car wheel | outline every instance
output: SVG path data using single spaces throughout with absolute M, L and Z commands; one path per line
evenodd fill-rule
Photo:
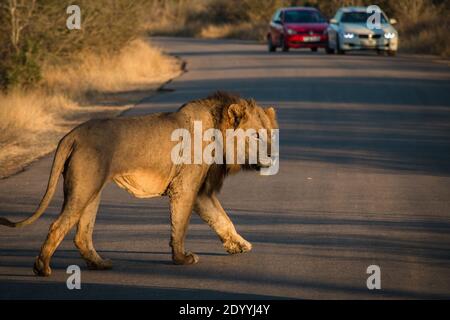
M 275 52 L 276 50 L 276 46 L 274 45 L 272 41 L 271 36 L 268 36 L 267 39 L 268 51 L 271 52 Z
M 335 52 L 336 51 L 329 46 L 329 42 L 328 42 L 326 47 L 325 50 L 327 54 L 334 54 Z
M 283 53 L 284 52 L 288 52 L 290 48 L 289 47 L 285 41 L 283 36 L 282 38 L 281 36 L 280 40 Z
M 337 36 L 336 43 L 337 54 L 343 55 L 344 53 L 345 55 L 345 51 L 341 49 L 340 40 L 339 41 L 339 36 Z
M 397 51 L 392 51 L 390 50 L 386 53 L 388 53 L 388 56 L 394 57 L 395 55 L 396 57 Z
M 385 52 L 384 50 L 377 50 L 376 53 L 377 51 L 377 55 L 382 56 L 384 56 Z
M 318 50 L 318 48 L 316 47 L 312 48 L 311 49 L 312 52 L 317 52 Z

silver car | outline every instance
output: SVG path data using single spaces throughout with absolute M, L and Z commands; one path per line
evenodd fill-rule
M 328 36 L 328 45 L 326 49 L 327 53 L 331 54 L 335 52 L 339 54 L 343 54 L 348 51 L 357 50 L 374 50 L 381 54 L 387 53 L 388 55 L 393 56 L 397 53 L 398 47 L 398 33 L 392 25 L 397 23 L 395 19 L 388 19 L 384 12 L 380 12 L 378 25 L 373 25 L 373 13 L 368 13 L 366 7 L 346 7 L 338 10 L 334 18 L 330 20 L 329 26 L 327 30 Z

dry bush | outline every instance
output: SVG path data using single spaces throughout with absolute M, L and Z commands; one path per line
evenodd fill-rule
M 26 164 L 34 159 L 51 151 L 57 143 L 57 139 L 63 134 L 63 127 L 60 120 L 62 114 L 67 114 L 68 110 L 75 107 L 72 101 L 62 96 L 49 96 L 43 93 L 35 91 L 29 92 L 25 92 L 22 90 L 14 90 L 6 94 L 0 94 L 0 179 L 19 170 L 21 164 Z
M 232 30 L 235 26 L 236 25 L 228 24 L 223 24 L 221 25 L 208 25 L 202 28 L 200 32 L 200 37 L 206 39 L 224 39 L 229 38 L 230 35 Z
M 151 3 L 151 0 L 113 0 L 79 0 L 75 3 L 81 8 L 81 30 L 69 30 L 66 26 L 66 8 L 74 2 L 70 0 L 9 0 L 0 2 L 0 84 L 3 88 L 18 87 L 33 87 L 41 78 L 40 73 L 44 64 L 51 62 L 60 64 L 65 63 L 80 52 L 86 50 L 101 52 L 117 52 L 132 40 L 138 38 L 142 33 L 142 18 Z
M 68 96 L 83 100 L 86 94 L 91 94 L 97 92 L 103 93 L 133 90 L 139 88 L 148 87 L 156 84 L 160 84 L 175 75 L 179 72 L 179 63 L 174 59 L 165 55 L 159 50 L 151 46 L 145 41 L 140 39 L 132 42 L 121 50 L 118 54 L 114 54 L 104 53 L 98 54 L 88 51 L 81 52 L 78 57 L 74 59 L 74 63 L 61 67 L 57 67 L 49 66 L 44 69 L 43 74 L 45 86 L 53 92 L 62 92 Z
M 212 24 L 202 28 L 199 34 L 201 38 L 210 39 L 232 39 L 251 40 L 260 39 L 262 35 L 261 34 L 261 28 L 255 28 L 254 24 L 248 23 L 240 23 L 238 24 L 222 24 L 220 25 Z
M 118 53 L 109 55 L 90 52 L 84 52 L 81 60 L 72 60 L 79 62 L 60 66 L 51 65 L 44 67 L 43 80 L 40 87 L 26 90 L 22 89 L 13 89 L 7 94 L 0 94 L 0 178 L 4 177 L 15 172 L 23 166 L 36 158 L 51 152 L 62 135 L 79 123 L 94 117 L 107 117 L 114 116 L 122 112 L 147 95 L 150 90 L 176 76 L 180 73 L 179 62 L 174 58 L 166 56 L 143 40 L 138 40 L 129 44 Z M 95 96 L 101 93 L 106 102 L 96 107 L 97 101 Z M 116 93 L 125 91 L 123 98 Z M 135 88 L 143 92 L 134 93 Z
M 0 2 L 0 82 L 3 92 L 0 96 L 0 178 L 15 171 L 18 164 L 24 164 L 51 151 L 63 133 L 79 123 L 93 117 L 114 116 L 137 102 L 159 85 L 179 74 L 180 68 L 177 60 L 166 56 L 143 40 L 137 40 L 143 31 L 143 16 L 154 2 L 150 0 L 80 0 L 76 2 L 81 8 L 81 30 L 67 30 L 66 25 L 66 9 L 72 0 L 9 0 Z
M 143 26 L 147 32 L 151 35 L 189 36 L 196 36 L 201 28 L 205 25 L 205 22 L 196 18 L 204 12 L 209 0 L 198 0 L 194 1 L 188 0 L 151 0 L 152 3 L 144 20 Z
M 401 48 L 405 51 L 413 53 L 420 53 L 440 55 L 446 57 L 450 57 L 450 44 L 448 40 L 450 31 L 450 22 L 448 18 L 450 11 L 448 3 L 433 2 L 432 0 L 397 0 L 391 6 L 392 12 L 399 21 L 398 29 L 400 34 Z
M 34 133 L 40 131 L 44 128 L 49 130 L 55 129 L 55 118 L 67 107 L 71 106 L 72 102 L 62 96 L 57 96 L 51 97 L 45 94 L 36 91 L 30 92 L 25 92 L 21 90 L 14 90 L 7 94 L 0 94 L 0 132 L 3 132 L 0 136 L 0 146 L 3 147 L 8 143 L 14 141 L 16 144 L 18 139 L 25 136 L 23 132 Z

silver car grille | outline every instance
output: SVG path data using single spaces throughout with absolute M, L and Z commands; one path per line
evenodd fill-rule
M 379 34 L 361 34 L 357 36 L 361 39 L 377 39 L 381 38 L 381 35 Z

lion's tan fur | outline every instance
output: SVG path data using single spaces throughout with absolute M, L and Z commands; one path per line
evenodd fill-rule
M 171 134 L 175 129 L 184 128 L 193 133 L 193 121 L 201 121 L 204 129 L 215 128 L 221 130 L 224 135 L 227 129 L 274 129 L 278 127 L 274 108 L 262 109 L 252 100 L 246 100 L 227 93 L 219 92 L 207 98 L 187 103 L 176 112 L 154 114 L 143 116 L 88 121 L 74 129 L 61 140 L 56 153 L 47 191 L 36 213 L 26 220 L 16 223 L 0 217 L 0 224 L 15 227 L 28 224 L 36 220 L 45 210 L 55 190 L 59 175 L 63 172 L 65 201 L 60 215 L 51 226 L 47 238 L 35 263 L 34 270 L 37 275 L 47 275 L 51 274 L 50 259 L 54 252 L 69 230 L 77 224 L 75 244 L 90 268 L 106 269 L 111 267 L 111 262 L 100 257 L 94 248 L 92 234 L 102 190 L 107 182 L 112 181 L 137 197 L 169 196 L 171 203 L 171 244 L 173 261 L 177 264 L 189 264 L 198 262 L 198 257 L 194 253 L 185 252 L 184 240 L 189 218 L 194 209 L 216 232 L 229 253 L 245 252 L 251 249 L 251 245 L 238 234 L 216 196 L 228 174 L 238 172 L 242 165 L 226 164 L 175 165 L 171 159 L 171 151 L 176 142 L 171 141 Z

